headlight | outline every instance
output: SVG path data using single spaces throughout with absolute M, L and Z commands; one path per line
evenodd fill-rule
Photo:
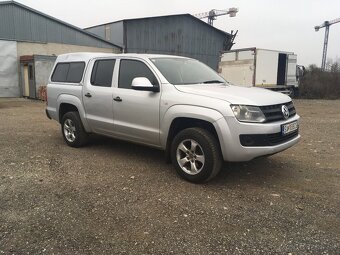
M 244 122 L 264 122 L 266 119 L 260 108 L 255 106 L 239 105 L 231 105 L 231 108 L 235 116 L 239 121 Z

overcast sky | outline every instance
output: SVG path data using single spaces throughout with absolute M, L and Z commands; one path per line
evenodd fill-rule
M 21 3 L 82 28 L 122 19 L 174 14 L 187 13 L 194 14 L 208 11 L 212 9 L 226 9 L 230 7 L 239 7 L 239 12 L 236 17 L 220 16 L 214 25 L 218 28 L 228 32 L 238 30 L 238 35 L 235 40 L 234 48 L 254 47 L 290 51 L 295 52 L 298 56 L 298 63 L 305 65 L 314 64 L 321 65 L 321 61 L 325 29 L 314 32 L 314 26 L 319 25 L 325 21 L 340 18 L 340 0 L 232 0 L 228 1 L 216 0 L 195 1 L 191 0 L 170 0 L 166 1 L 160 0 L 98 0 L 94 1 L 78 0 L 16 0 Z M 340 58 L 340 22 L 330 27 L 330 32 L 328 50 L 328 57 L 333 59 Z

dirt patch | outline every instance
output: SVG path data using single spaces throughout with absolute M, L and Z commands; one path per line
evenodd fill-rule
M 340 254 L 340 101 L 295 100 L 296 109 L 302 118 L 301 127 L 302 140 L 297 146 L 276 155 L 240 164 L 226 164 L 220 175 L 212 182 L 202 185 L 195 185 L 182 180 L 176 175 L 172 166 L 164 163 L 162 152 L 152 149 L 103 137 L 93 137 L 90 145 L 80 149 L 70 148 L 64 143 L 58 123 L 47 119 L 44 113 L 45 103 L 20 99 L 0 99 L 0 210 L 0 254 L 289 254 Z

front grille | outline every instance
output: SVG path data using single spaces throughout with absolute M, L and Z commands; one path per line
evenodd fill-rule
M 282 112 L 282 105 L 286 105 L 289 111 L 289 118 L 295 115 L 296 115 L 296 111 L 292 101 L 287 103 L 274 105 L 264 106 L 260 106 L 261 111 L 262 111 L 266 118 L 266 121 L 264 122 L 272 122 L 276 121 L 283 120 L 285 119 Z
M 280 144 L 288 141 L 298 136 L 298 130 L 286 135 L 282 135 L 281 133 L 265 134 L 258 134 L 240 135 L 240 142 L 242 146 L 250 147 L 261 146 L 272 146 Z
M 271 134 L 267 135 L 270 143 L 272 145 L 276 145 L 282 143 L 283 143 L 290 140 L 298 135 L 298 130 L 295 131 L 289 134 L 285 135 L 283 135 L 280 133 Z

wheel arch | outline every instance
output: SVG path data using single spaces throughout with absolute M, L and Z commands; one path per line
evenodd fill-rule
M 207 108 L 194 106 L 181 106 L 168 110 L 164 117 L 162 122 L 163 126 L 161 129 L 163 133 L 161 133 L 161 146 L 165 149 L 166 161 L 170 163 L 170 150 L 172 141 L 176 134 L 181 131 L 187 128 L 198 127 L 202 128 L 208 131 L 216 138 L 221 150 L 220 140 L 218 133 L 213 123 L 219 119 L 223 117 L 221 113 L 215 110 Z
M 68 112 L 74 111 L 79 113 L 79 112 L 78 108 L 74 105 L 69 103 L 64 103 L 64 102 L 60 104 L 59 109 L 59 123 L 61 123 L 62 117 Z
M 67 112 L 72 111 L 76 111 L 78 112 L 83 125 L 86 132 L 90 132 L 91 131 L 89 126 L 86 120 L 84 107 L 83 106 L 81 101 L 78 97 L 71 95 L 67 94 L 63 94 L 59 96 L 57 100 L 58 104 L 57 108 L 58 116 L 58 121 L 60 124 L 63 115 Z

